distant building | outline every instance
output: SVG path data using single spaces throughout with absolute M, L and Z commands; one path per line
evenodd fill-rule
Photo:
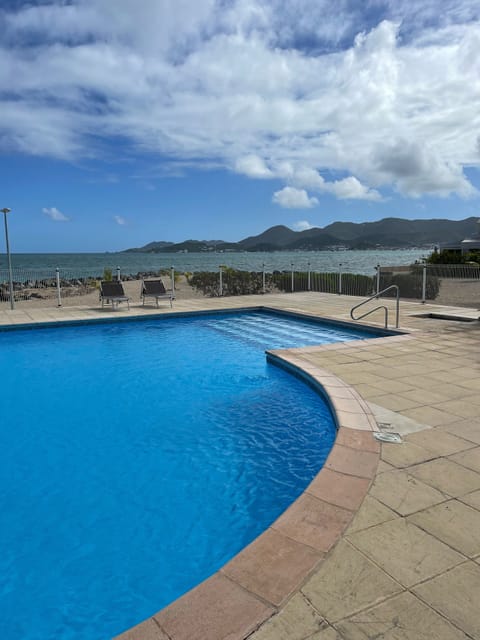
M 473 250 L 480 251 L 480 217 L 477 221 L 477 232 L 470 237 L 465 239 L 460 242 L 452 243 L 442 243 L 440 249 L 442 250 L 457 251 L 461 253 L 461 254 L 465 254 Z

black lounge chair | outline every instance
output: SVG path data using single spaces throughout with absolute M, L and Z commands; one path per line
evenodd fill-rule
M 160 305 L 158 303 L 159 299 L 168 299 L 170 303 L 170 307 L 172 307 L 172 303 L 174 299 L 173 292 L 167 292 L 163 283 L 161 279 L 154 280 L 142 280 L 142 287 L 141 296 L 143 300 L 143 305 L 145 305 L 145 298 L 150 297 L 155 298 L 157 307 Z
M 101 281 L 100 286 L 100 300 L 102 304 L 102 308 L 104 307 L 104 303 L 111 303 L 114 310 L 120 302 L 127 302 L 128 308 L 129 309 L 129 304 L 130 298 L 125 294 L 122 283 L 119 281 Z

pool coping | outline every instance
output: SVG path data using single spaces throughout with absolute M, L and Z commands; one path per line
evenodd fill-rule
M 328 402 L 337 426 L 337 436 L 324 466 L 300 496 L 260 535 L 209 578 L 146 620 L 117 636 L 115 640 L 245 640 L 267 620 L 276 614 L 316 571 L 344 533 L 367 494 L 375 476 L 380 456 L 380 444 L 372 435 L 379 428 L 371 409 L 354 388 L 336 376 L 303 358 L 306 353 L 364 345 L 365 341 L 361 339 L 347 342 L 266 352 L 268 360 L 300 377 L 317 389 Z M 412 338 L 406 331 L 369 340 L 368 342 L 389 343 Z

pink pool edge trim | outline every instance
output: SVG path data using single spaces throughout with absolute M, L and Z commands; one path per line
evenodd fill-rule
M 117 636 L 117 640 L 243 640 L 277 612 L 299 590 L 340 538 L 360 506 L 375 476 L 381 447 L 372 434 L 378 429 L 375 419 L 367 404 L 355 390 L 336 376 L 319 368 L 304 358 L 301 348 L 268 352 L 272 358 L 315 384 L 323 394 L 330 406 L 337 425 L 337 437 L 324 466 L 305 490 L 270 527 L 212 576 L 147 620 Z

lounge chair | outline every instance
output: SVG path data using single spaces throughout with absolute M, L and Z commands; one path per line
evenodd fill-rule
M 159 299 L 168 299 L 170 303 L 170 307 L 172 307 L 172 303 L 174 299 L 173 292 L 167 292 L 163 283 L 161 279 L 154 280 L 143 280 L 142 285 L 141 296 L 143 300 L 143 305 L 145 305 L 145 298 L 150 297 L 155 298 L 157 307 L 160 305 L 158 303 Z
M 126 295 L 121 282 L 119 281 L 102 281 L 100 284 L 100 299 L 103 309 L 104 303 L 111 303 L 113 309 L 117 308 L 120 302 L 127 302 L 128 308 L 129 309 L 129 304 L 130 298 Z

